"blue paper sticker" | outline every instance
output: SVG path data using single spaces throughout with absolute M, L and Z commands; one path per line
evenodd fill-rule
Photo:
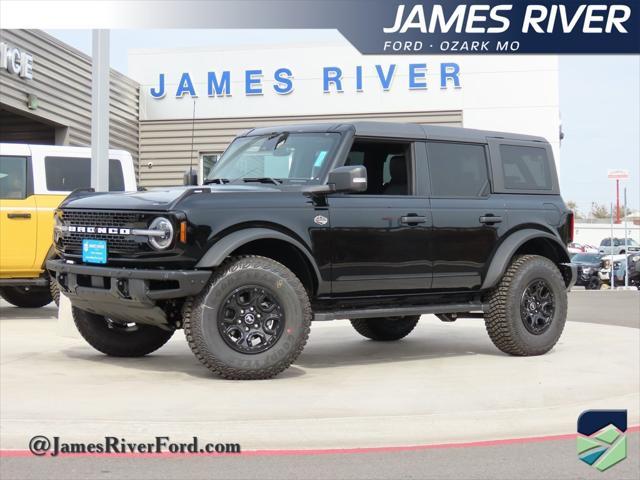
M 93 263 L 106 264 L 107 260 L 107 242 L 103 240 L 84 239 L 82 243 L 82 258 L 83 262 L 89 263 Z

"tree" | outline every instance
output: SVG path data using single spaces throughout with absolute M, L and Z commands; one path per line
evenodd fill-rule
M 606 205 L 593 202 L 592 205 L 591 212 L 591 216 L 595 218 L 600 219 L 610 218 L 610 212 Z
M 575 201 L 570 200 L 568 201 L 567 202 L 567 207 L 573 212 L 576 219 L 582 219 L 583 217 L 580 212 Z

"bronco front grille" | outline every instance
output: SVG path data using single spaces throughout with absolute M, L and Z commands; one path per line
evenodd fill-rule
M 147 243 L 147 239 L 139 236 L 103 233 L 71 232 L 66 231 L 59 241 L 58 246 L 64 253 L 74 255 L 82 255 L 82 240 L 87 239 L 93 239 L 106 240 L 109 256 L 127 256 L 144 252 L 151 250 Z M 138 228 L 146 229 L 153 215 L 148 213 L 136 212 L 110 211 L 66 210 L 62 212 L 61 219 L 65 226 L 104 227 L 112 228 L 116 227 L 133 229 Z

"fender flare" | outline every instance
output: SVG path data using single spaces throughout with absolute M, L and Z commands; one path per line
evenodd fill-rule
M 493 256 L 491 263 L 487 271 L 481 287 L 482 290 L 488 289 L 496 285 L 506 270 L 510 260 L 518 249 L 526 242 L 536 238 L 543 238 L 551 241 L 565 253 L 561 263 L 569 262 L 570 258 L 567 252 L 566 247 L 556 236 L 546 232 L 534 229 L 524 229 L 511 234 L 498 248 Z
M 212 245 L 199 261 L 195 268 L 210 268 L 219 266 L 233 251 L 242 246 L 255 240 L 268 239 L 274 239 L 286 242 L 297 248 L 305 257 L 311 266 L 318 282 L 321 280 L 320 272 L 313 257 L 306 247 L 300 242 L 290 236 L 275 230 L 264 228 L 249 228 L 230 233 Z

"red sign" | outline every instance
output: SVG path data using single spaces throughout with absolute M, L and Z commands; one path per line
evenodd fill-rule
M 629 171 L 627 170 L 623 170 L 617 169 L 619 170 L 608 170 L 608 179 L 622 180 L 626 180 L 629 179 Z

